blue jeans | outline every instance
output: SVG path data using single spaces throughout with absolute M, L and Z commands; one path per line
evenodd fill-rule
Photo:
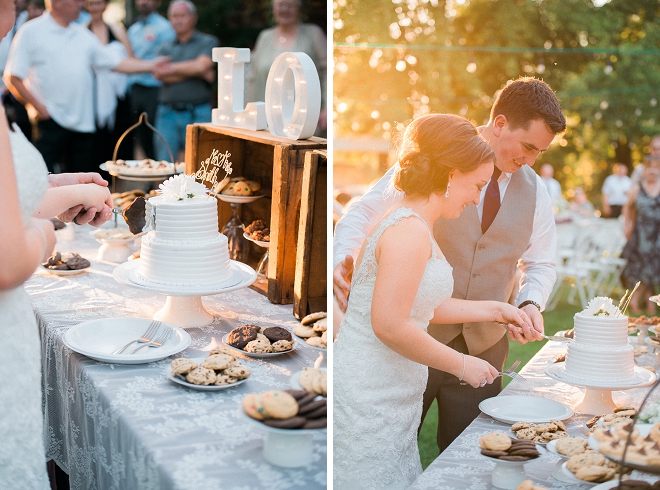
M 184 109 L 180 110 L 175 109 L 167 105 L 159 104 L 156 113 L 156 128 L 167 142 L 172 152 L 175 163 L 178 159 L 179 152 L 185 148 L 186 132 L 186 126 L 198 122 L 211 122 L 211 117 L 212 109 L 210 104 L 190 105 Z M 170 161 L 170 156 L 165 146 L 158 136 L 154 133 L 154 144 L 156 160 L 161 160 Z

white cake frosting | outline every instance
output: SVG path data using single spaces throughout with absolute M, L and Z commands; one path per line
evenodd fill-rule
M 202 193 L 197 188 L 197 194 L 189 198 L 173 198 L 164 192 L 162 196 L 154 197 L 148 200 L 148 221 L 154 229 L 143 236 L 140 257 L 140 264 L 136 271 L 139 279 L 156 284 L 183 286 L 206 286 L 223 282 L 230 277 L 230 266 L 227 237 L 218 232 L 217 202 L 215 198 Z
M 612 299 L 599 297 L 592 300 L 587 309 L 574 315 L 574 342 L 569 343 L 565 362 L 566 374 L 574 378 L 591 381 L 616 382 L 622 382 L 631 381 L 634 377 L 634 348 L 629 344 L 627 332 L 628 318 L 622 314 L 612 303 Z

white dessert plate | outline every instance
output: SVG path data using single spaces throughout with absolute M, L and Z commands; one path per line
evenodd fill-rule
M 485 459 L 498 465 L 507 466 L 509 467 L 522 466 L 528 463 L 538 460 L 541 456 L 531 459 L 523 461 L 509 461 L 496 458 L 480 454 L 481 457 Z
M 567 480 L 576 484 L 593 487 L 599 484 L 590 482 L 578 479 L 567 467 L 567 463 L 565 461 L 561 467 L 562 474 Z
M 545 372 L 548 376 L 554 379 L 574 386 L 578 386 L 590 388 L 631 388 L 647 386 L 653 383 L 656 379 L 656 375 L 648 370 L 635 365 L 634 370 L 634 378 L 626 382 L 617 382 L 604 380 L 602 381 L 597 381 L 580 379 L 566 374 L 565 362 L 559 362 L 546 367 Z
M 280 356 L 278 355 L 288 354 L 296 350 L 297 346 L 297 342 L 294 340 L 292 345 L 292 349 L 285 351 L 280 352 L 262 353 L 257 353 L 247 352 L 241 349 L 235 347 L 227 343 L 227 338 L 229 334 L 225 334 L 222 339 L 223 344 L 234 351 L 238 352 L 250 357 L 259 358 L 266 358 Z
M 253 202 L 260 198 L 265 196 L 265 194 L 259 194 L 248 196 L 237 196 L 221 194 L 212 193 L 221 200 L 225 202 L 232 203 L 236 204 L 249 203 Z
M 172 381 L 188 388 L 203 391 L 219 391 L 237 386 L 242 384 L 249 379 L 249 377 L 227 385 L 197 385 L 187 382 L 184 375 L 179 375 L 173 376 L 171 372 L 171 366 L 167 365 L 165 371 L 166 376 Z M 193 358 L 189 359 L 199 365 L 207 358 Z
M 593 487 L 592 486 L 592 490 L 609 490 L 614 488 L 618 486 L 619 484 L 618 474 L 617 474 L 614 479 L 611 480 L 603 483 L 601 483 Z M 624 477 L 624 480 L 628 479 Z
M 327 351 L 327 348 L 322 348 L 314 346 L 311 345 L 307 343 L 305 338 L 297 336 L 296 334 L 292 333 L 292 335 L 295 339 L 299 341 L 307 347 L 308 347 L 315 350 L 322 351 Z
M 243 235 L 247 240 L 252 242 L 264 248 L 269 248 L 270 244 L 270 242 L 256 240 L 251 238 L 249 234 L 245 233 Z
M 229 279 L 221 283 L 204 286 L 196 285 L 187 286 L 165 285 L 154 283 L 149 283 L 138 278 L 136 272 L 140 265 L 140 259 L 135 259 L 118 265 L 113 271 L 113 275 L 117 282 L 144 290 L 161 294 L 181 296 L 201 296 L 217 294 L 227 292 L 246 287 L 253 283 L 256 279 L 256 271 L 249 266 L 240 262 L 232 260 L 230 262 L 231 275 Z
M 182 329 L 173 325 L 164 323 L 160 326 L 159 333 L 164 328 L 171 328 L 174 332 L 162 347 L 144 347 L 135 354 L 115 354 L 113 353 L 130 341 L 137 339 L 145 332 L 153 320 L 138 318 L 105 318 L 81 323 L 70 328 L 63 336 L 63 341 L 70 349 L 93 359 L 104 362 L 118 364 L 139 364 L 151 362 L 166 358 L 187 348 L 191 341 L 190 335 Z M 131 352 L 131 346 L 126 352 Z
M 508 396 L 500 395 L 482 401 L 479 405 L 480 410 L 484 413 L 501 422 L 511 424 L 521 421 L 537 423 L 549 422 L 551 419 L 564 420 L 573 415 L 573 410 L 569 407 L 559 402 L 535 396 L 514 395 Z
M 649 301 L 650 301 L 654 302 L 660 306 L 660 295 L 655 295 L 650 297 L 649 296 Z
M 135 240 L 140 237 L 138 235 L 134 235 L 126 228 L 118 228 L 126 233 L 124 236 L 102 236 L 108 233 L 109 229 L 99 229 L 95 230 L 91 233 L 94 238 L 100 243 L 115 244 L 126 244 L 131 242 Z
M 54 275 L 61 276 L 67 276 L 80 274 L 87 271 L 90 268 L 88 267 L 80 269 L 70 270 L 72 269 L 66 270 L 60 270 L 47 268 L 42 265 L 41 268 L 42 270 Z
M 290 380 L 290 384 L 292 388 L 299 390 L 303 390 L 305 389 L 301 386 L 299 381 L 302 371 L 299 371 L 292 374 Z M 327 368 L 317 368 L 319 369 L 327 373 Z M 322 396 L 324 395 L 320 395 L 318 396 Z
M 656 348 L 660 348 L 660 337 L 657 337 L 658 340 L 656 342 L 656 337 L 648 337 L 644 339 L 644 342 L 648 345 Z

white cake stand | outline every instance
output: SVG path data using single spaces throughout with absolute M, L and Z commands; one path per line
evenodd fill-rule
M 622 382 L 618 383 L 603 381 L 594 381 L 575 378 L 566 374 L 564 361 L 547 366 L 545 372 L 549 377 L 573 386 L 581 387 L 585 388 L 585 393 L 583 399 L 573 408 L 577 411 L 585 414 L 598 415 L 606 413 L 611 413 L 617 407 L 612 398 L 612 391 L 626 390 L 644 387 L 649 385 L 656 381 L 656 375 L 649 370 L 635 366 L 634 369 L 634 378 L 629 382 Z
M 235 261 L 230 261 L 230 269 L 232 273 L 229 279 L 215 285 L 203 286 L 173 286 L 159 285 L 141 281 L 136 273 L 140 263 L 140 259 L 119 264 L 113 271 L 113 276 L 119 283 L 146 291 L 167 295 L 165 306 L 154 314 L 154 319 L 185 328 L 199 327 L 211 323 L 215 316 L 205 308 L 201 300 L 201 296 L 213 295 L 244 288 L 252 284 L 256 278 L 256 272 L 248 265 Z

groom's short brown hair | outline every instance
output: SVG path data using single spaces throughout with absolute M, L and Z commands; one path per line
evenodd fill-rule
M 558 134 L 566 130 L 566 120 L 563 114 L 558 100 L 554 92 L 547 83 L 532 77 L 523 77 L 516 80 L 509 81 L 497 96 L 492 108 L 490 117 L 491 121 L 500 114 L 505 116 L 512 129 L 528 129 L 532 121 L 541 119 L 552 133 Z

